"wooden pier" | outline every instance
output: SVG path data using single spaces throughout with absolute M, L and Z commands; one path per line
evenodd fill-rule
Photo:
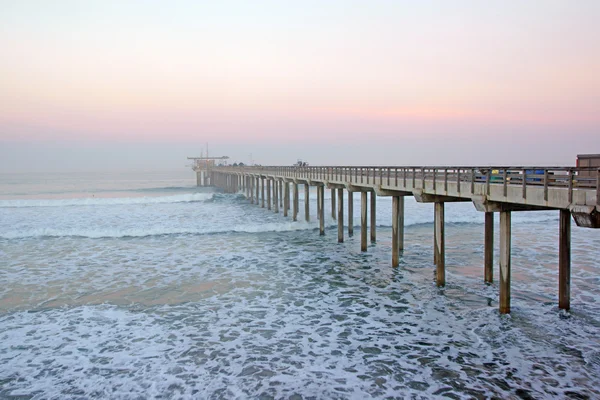
M 293 221 L 298 219 L 298 185 L 305 185 L 305 220 L 309 222 L 309 186 L 317 187 L 317 212 L 320 234 L 325 235 L 324 220 L 325 213 L 324 192 L 326 188 L 331 190 L 331 215 L 338 225 L 337 235 L 339 243 L 344 241 L 344 191 L 348 192 L 348 235 L 353 236 L 353 193 L 361 192 L 361 251 L 367 251 L 367 195 L 369 195 L 370 223 L 370 242 L 376 242 L 376 227 L 375 220 L 377 196 L 392 196 L 392 267 L 398 267 L 400 254 L 404 247 L 404 196 L 413 196 L 418 202 L 434 203 L 434 261 L 436 268 L 436 282 L 438 286 L 445 286 L 445 224 L 444 220 L 445 202 L 472 202 L 476 209 L 484 213 L 484 282 L 491 283 L 493 279 L 493 213 L 500 213 L 499 293 L 499 309 L 501 313 L 510 313 L 511 239 L 511 212 L 559 210 L 559 308 L 568 310 L 570 306 L 571 234 L 571 216 L 579 227 L 600 228 L 600 168 L 542 167 L 424 167 L 336 166 L 230 167 L 221 166 L 202 173 L 202 180 L 209 172 L 211 184 L 231 193 L 244 192 L 251 202 L 271 209 L 278 214 L 280 206 L 286 217 L 290 208 L 290 184 L 293 188 Z

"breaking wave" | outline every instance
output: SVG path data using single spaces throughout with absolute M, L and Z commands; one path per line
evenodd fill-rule
M 184 194 L 164 196 L 147 197 L 149 196 L 137 197 L 105 198 L 98 198 L 94 197 L 90 198 L 54 199 L 35 199 L 13 200 L 0 200 L 0 208 L 40 207 L 56 207 L 79 206 L 127 205 L 136 204 L 153 204 L 168 203 L 197 202 L 211 200 L 215 193 L 191 193 L 189 194 Z
M 245 225 L 234 226 L 229 228 L 209 227 L 187 228 L 175 228 L 162 227 L 139 229 L 141 228 L 105 228 L 107 229 L 97 228 L 79 227 L 70 229 L 52 228 L 37 228 L 26 230 L 22 230 L 11 232 L 0 233 L 0 239 L 52 238 L 63 237 L 98 238 L 136 238 L 154 236 L 179 235 L 207 235 L 233 233 L 258 233 L 281 232 L 318 229 L 314 224 L 300 222 L 300 223 L 285 222 L 283 223 L 273 223 Z

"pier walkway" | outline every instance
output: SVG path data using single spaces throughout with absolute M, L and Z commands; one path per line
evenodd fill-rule
M 499 309 L 501 313 L 510 313 L 511 235 L 511 213 L 520 211 L 559 210 L 559 280 L 558 284 L 559 308 L 568 310 L 570 305 L 571 245 L 571 217 L 581 227 L 600 228 L 600 168 L 540 167 L 428 167 L 338 166 L 303 166 L 241 167 L 221 166 L 206 170 L 196 169 L 199 186 L 212 185 L 233 193 L 243 191 L 251 202 L 279 213 L 280 207 L 285 217 L 291 210 L 293 221 L 297 220 L 299 211 L 299 185 L 303 185 L 305 193 L 304 218 L 309 222 L 309 186 L 317 187 L 317 212 L 320 234 L 324 235 L 324 189 L 331 190 L 331 216 L 338 221 L 338 242 L 344 241 L 344 191 L 348 194 L 348 235 L 353 236 L 353 193 L 361 193 L 361 251 L 367 251 L 367 204 L 370 211 L 370 240 L 375 243 L 376 237 L 375 213 L 377 196 L 392 196 L 392 267 L 398 267 L 400 253 L 404 248 L 404 196 L 413 196 L 419 202 L 434 203 L 434 263 L 436 267 L 436 282 L 438 286 L 445 286 L 445 253 L 444 204 L 448 202 L 472 202 L 476 209 L 484 213 L 484 281 L 491 284 L 493 277 L 494 212 L 500 213 L 499 293 Z

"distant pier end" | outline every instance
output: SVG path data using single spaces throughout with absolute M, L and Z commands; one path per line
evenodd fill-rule
M 215 166 L 223 166 L 229 158 L 228 156 L 213 157 L 203 156 L 199 157 L 187 157 L 188 160 L 193 160 L 191 167 L 196 173 L 197 182 L 197 186 L 214 186 L 214 182 L 212 182 L 211 172 Z

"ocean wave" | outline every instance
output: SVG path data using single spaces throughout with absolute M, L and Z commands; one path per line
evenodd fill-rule
M 149 196 L 140 197 L 123 197 L 107 198 L 95 197 L 63 199 L 33 199 L 11 200 L 0 200 L 0 208 L 42 207 L 57 207 L 80 206 L 126 205 L 135 204 L 153 204 L 168 203 L 197 202 L 211 200 L 215 193 L 192 193 L 188 194 L 148 197 Z
M 317 229 L 315 225 L 302 222 L 288 222 L 286 223 L 275 223 L 244 225 L 240 225 L 229 228 L 172 228 L 164 227 L 142 228 L 91 228 L 85 227 L 68 229 L 54 228 L 38 228 L 0 233 L 0 239 L 6 239 L 49 238 L 68 237 L 91 238 L 95 239 L 104 238 L 137 238 L 155 236 L 180 235 L 208 235 L 232 233 L 257 233 L 280 232 Z

